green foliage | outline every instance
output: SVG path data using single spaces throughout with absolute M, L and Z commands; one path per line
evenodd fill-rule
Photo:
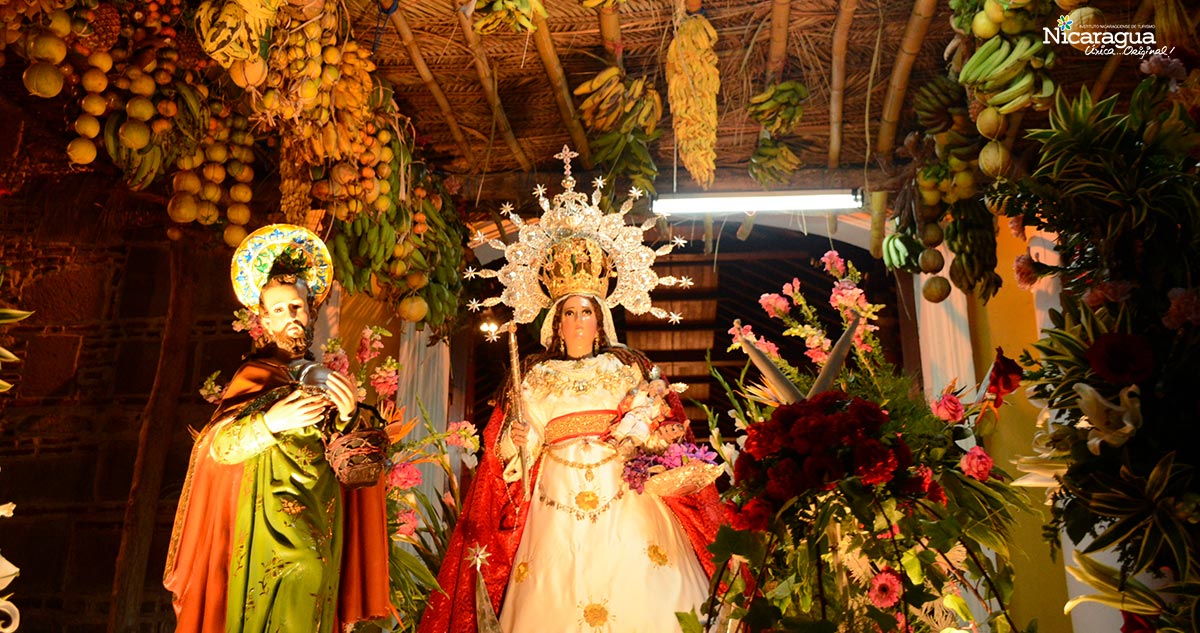
M 0 308 L 0 326 L 7 325 L 20 321 L 27 318 L 33 314 L 33 312 L 11 309 Z M 0 345 L 0 364 L 7 362 L 18 362 L 20 359 L 7 349 Z M 0 393 L 8 391 L 14 386 L 4 380 L 0 380 Z M 3 282 L 3 274 L 0 272 L 0 282 Z

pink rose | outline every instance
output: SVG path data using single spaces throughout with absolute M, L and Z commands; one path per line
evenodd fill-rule
M 395 465 L 388 474 L 387 484 L 389 488 L 406 490 L 422 484 L 422 475 L 419 469 L 413 464 L 406 462 L 402 462 Z
M 951 393 L 946 393 L 932 403 L 931 406 L 932 411 L 936 417 L 950 423 L 956 423 L 962 420 L 964 413 L 964 409 L 963 405 L 958 397 Z
M 986 481 L 990 476 L 990 472 L 994 463 L 992 458 L 980 447 L 976 446 L 971 449 L 960 459 L 959 466 L 962 471 L 968 476 L 976 479 L 979 481 Z

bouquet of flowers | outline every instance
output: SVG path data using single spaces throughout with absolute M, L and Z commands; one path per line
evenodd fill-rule
M 1029 134 L 1041 144 L 1038 163 L 1031 176 L 999 186 L 988 201 L 994 211 L 1007 215 L 1020 238 L 1028 226 L 1055 234 L 1059 261 L 1051 265 L 1022 254 L 1013 265 L 1021 287 L 1029 287 L 1045 274 L 1061 281 L 1061 309 L 1053 312 L 1040 340 L 1021 356 L 1033 399 L 1044 405 L 1032 455 L 1022 459 L 1023 481 L 1048 487 L 1053 518 L 1046 532 L 1052 553 L 1058 549 L 1062 532 L 1079 546 L 1071 573 L 1099 591 L 1069 604 L 1092 600 L 1121 610 L 1143 630 L 1196 630 L 1200 625 L 1197 550 L 1200 539 L 1200 481 L 1193 475 L 1200 453 L 1195 442 L 1179 441 L 1193 433 L 1200 405 L 1195 383 L 1200 373 L 1200 288 L 1194 273 L 1200 268 L 1200 138 L 1195 117 L 1200 116 L 1200 70 L 1187 71 L 1179 61 L 1151 57 L 1141 67 L 1150 75 L 1134 90 L 1125 113 L 1117 110 L 1117 96 L 1094 103 L 1086 89 L 1074 100 L 1060 94 L 1050 114 L 1049 127 Z M 1097 562 L 1091 555 L 1108 550 L 1120 561 L 1116 568 Z M 1153 591 L 1136 577 L 1144 572 L 1166 577 Z
M 643 494 L 648 491 L 661 496 L 668 496 L 694 493 L 715 480 L 721 469 L 716 463 L 717 454 L 706 447 L 689 442 L 680 442 L 669 444 L 663 452 L 653 452 L 641 447 L 625 464 L 622 477 L 631 490 Z
M 741 630 L 945 631 L 980 626 L 965 597 L 974 597 L 986 612 L 982 617 L 995 631 L 1021 631 L 1006 608 L 1013 587 L 1007 536 L 1015 515 L 1026 503 L 985 451 L 980 441 L 1004 395 L 1015 389 L 1014 363 L 999 353 L 979 398 L 965 404 L 953 384 L 931 403 L 911 397 L 911 382 L 882 360 L 872 321 L 880 306 L 870 304 L 857 284 L 859 273 L 833 250 L 821 260 L 835 281 L 830 303 L 842 313 L 848 328 L 836 345 L 830 342 L 796 280 L 785 286 L 783 294 L 764 295 L 762 303 L 769 315 L 785 322 L 786 334 L 805 338 L 809 358 L 824 368 L 815 381 L 780 357 L 770 343 L 737 326 L 734 342 L 763 363 L 768 386 L 747 385 L 744 373 L 734 389 L 715 371 L 735 406 L 729 413 L 740 433 L 735 442 L 723 442 L 717 414 L 709 411 L 713 445 L 732 466 L 733 484 L 725 495 L 728 520 L 712 548 L 720 577 L 710 603 L 704 608 L 711 628 L 722 614 L 740 621 Z M 705 631 L 698 614 L 680 614 L 687 631 Z M 850 369 L 838 367 L 852 348 L 855 361 Z M 808 398 L 796 397 L 804 388 L 812 391 Z

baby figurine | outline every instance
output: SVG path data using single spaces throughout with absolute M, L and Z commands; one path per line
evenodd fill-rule
M 661 379 L 659 369 L 655 366 L 650 373 L 650 381 L 644 381 L 629 391 L 618 406 L 618 422 L 609 432 L 610 441 L 616 445 L 619 451 L 631 453 L 639 446 L 653 452 L 661 452 L 674 439 L 679 435 L 673 432 L 674 437 L 667 437 L 658 432 L 661 424 L 671 413 L 671 409 L 665 398 L 672 386 Z

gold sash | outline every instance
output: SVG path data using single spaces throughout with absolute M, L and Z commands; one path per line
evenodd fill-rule
M 595 410 L 578 412 L 564 415 L 554 418 L 547 423 L 545 432 L 546 436 L 545 441 L 548 444 L 584 435 L 599 435 L 607 432 L 614 421 L 617 413 L 615 410 Z

